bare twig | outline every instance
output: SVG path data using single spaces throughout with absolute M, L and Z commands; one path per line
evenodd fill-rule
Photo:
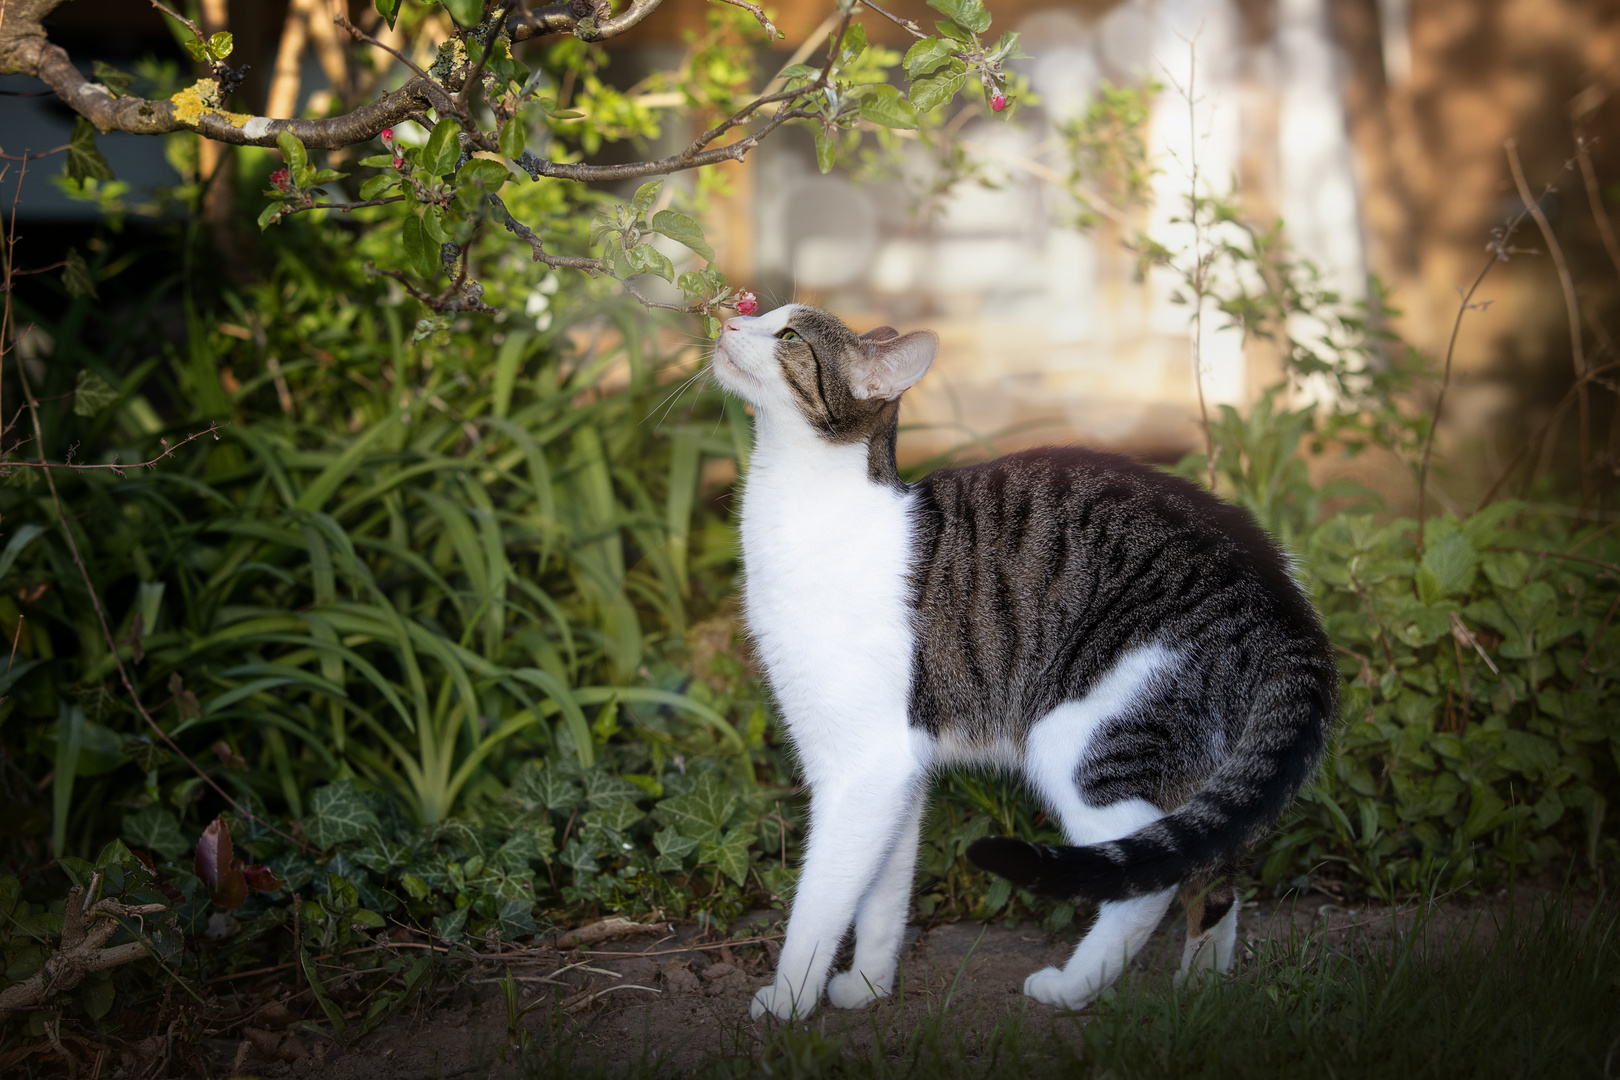
M 1580 388 L 1578 396 L 1580 429 L 1580 468 L 1583 497 L 1583 509 L 1590 507 L 1592 499 L 1590 440 L 1590 404 L 1584 378 L 1586 365 L 1580 316 L 1571 274 L 1557 239 L 1537 200 L 1532 198 L 1516 148 L 1516 140 L 1510 137 L 1505 146 L 1514 181 L 1521 199 L 1540 230 L 1558 274 L 1564 300 L 1571 338 L 1571 350 L 1575 377 Z
M 1540 444 L 1544 445 L 1552 429 L 1558 422 L 1579 391 L 1586 383 L 1597 381 L 1599 376 L 1620 367 L 1620 361 L 1613 361 L 1588 370 L 1586 375 L 1566 392 L 1565 396 L 1536 433 L 1528 440 L 1493 483 L 1479 504 L 1478 510 L 1491 504 L 1533 446 Z
M 928 37 L 914 21 L 897 16 L 869 0 L 858 0 L 862 5 L 889 20 L 902 28 L 915 37 L 922 39 Z
M 70 144 L 64 144 L 53 149 L 37 153 L 25 153 L 21 155 L 8 154 L 0 150 L 0 159 L 22 162 L 37 160 L 57 154 L 70 148 Z
M 165 904 L 127 905 L 109 898 L 87 906 L 84 888 L 75 885 L 69 891 L 63 913 L 63 927 L 59 944 L 42 968 L 31 977 L 0 990 L 0 1021 L 18 1010 L 35 1006 L 52 996 L 73 989 L 87 975 L 144 958 L 150 954 L 147 945 L 142 939 L 103 949 L 107 941 L 121 926 L 118 918 L 138 917 L 168 910 Z
M 373 46 L 393 56 L 408 67 L 418 78 L 431 81 L 431 76 L 417 65 L 404 53 L 381 41 L 352 24 L 347 18 L 339 16 L 334 21 L 338 26 L 346 31 L 356 40 Z
M 87 471 L 108 470 L 122 477 L 126 469 L 150 468 L 174 454 L 187 444 L 206 435 L 214 434 L 216 441 L 223 425 L 216 422 L 172 445 L 165 443 L 163 452 L 149 460 L 136 463 L 124 464 L 116 462 L 94 464 L 66 463 L 0 459 L 0 468 L 24 468 L 54 470 Z
M 760 7 L 745 0 L 720 0 L 718 1 L 741 9 L 751 14 L 765 31 L 770 40 L 785 37 Z
M 1426 485 L 1434 439 L 1443 414 L 1443 408 L 1450 382 L 1454 352 L 1463 318 L 1473 305 L 1473 297 L 1494 266 L 1507 260 L 1514 251 L 1510 245 L 1512 237 L 1529 213 L 1526 206 L 1506 224 L 1494 231 L 1491 241 L 1487 244 L 1488 258 L 1468 289 L 1462 295 L 1445 352 L 1441 386 L 1434 405 L 1425 437 L 1419 472 L 1416 545 L 1419 558 L 1423 555 L 1426 512 Z

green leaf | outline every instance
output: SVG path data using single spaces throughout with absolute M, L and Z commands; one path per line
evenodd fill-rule
M 1467 535 L 1458 529 L 1454 522 L 1442 521 L 1437 523 L 1441 527 L 1430 529 L 1423 558 L 1415 575 L 1418 596 L 1425 604 L 1432 604 L 1443 598 L 1467 593 L 1473 586 L 1480 558 Z
M 549 763 L 543 766 L 524 768 L 510 788 L 512 796 L 528 807 L 567 811 L 577 807 L 584 798 L 583 792 L 578 784 L 555 765 Z
M 668 281 L 672 281 L 674 276 L 674 268 L 671 260 L 649 244 L 641 244 L 626 253 L 627 268 L 633 273 L 649 273 L 658 275 Z
M 114 177 L 111 168 L 96 146 L 96 127 L 84 116 L 76 116 L 66 156 L 65 173 L 69 179 L 82 187 L 86 180 L 111 181 Z
M 532 904 L 529 900 L 520 898 L 510 898 L 501 901 L 496 916 L 496 921 L 503 941 L 511 942 L 522 936 L 529 936 L 537 932 L 538 928 L 532 915 Z
M 664 180 L 655 180 L 641 185 L 632 198 L 630 205 L 638 217 L 644 216 L 656 202 L 664 185 Z
M 327 849 L 341 843 L 366 839 L 379 829 L 378 819 L 349 781 L 345 780 L 316 789 L 310 798 L 309 811 L 304 822 L 305 830 L 311 841 L 320 848 Z
M 627 779 L 612 774 L 601 768 L 595 768 L 585 772 L 586 802 L 593 808 L 602 808 L 628 801 L 632 802 L 646 797 L 645 789 Z
M 479 23 L 483 16 L 484 0 L 444 0 L 444 5 L 449 14 L 463 27 L 472 27 Z
M 834 136 L 823 126 L 818 124 L 813 129 L 817 162 L 819 170 L 824 174 L 830 172 L 836 162 L 836 142 Z
M 663 858 L 673 861 L 677 870 L 685 857 L 696 851 L 699 846 L 699 841 L 683 835 L 673 827 L 667 827 L 654 834 L 654 846 Z
M 991 26 L 991 16 L 981 0 L 927 0 L 929 6 L 943 13 L 960 26 L 974 33 L 983 33 Z
M 903 60 L 903 66 L 908 76 L 913 79 L 930 74 L 943 65 L 951 58 L 957 48 L 956 43 L 938 38 L 927 38 L 914 44 L 906 53 Z
M 423 879 L 411 873 L 406 873 L 401 876 L 401 886 L 412 899 L 419 900 L 425 899 L 429 894 L 429 887 Z
M 114 97 L 122 96 L 134 81 L 134 76 L 100 60 L 94 60 L 92 66 L 93 76 L 111 92 Z
M 930 111 L 950 102 L 968 79 L 964 67 L 962 71 L 955 70 L 960 66 L 960 61 L 953 61 L 949 68 L 935 75 L 913 81 L 910 90 L 910 101 L 920 111 Z
M 386 22 L 389 28 L 393 29 L 402 0 L 375 0 L 376 9 Z
M 277 145 L 289 173 L 295 176 L 307 166 L 307 153 L 303 143 L 288 129 L 284 128 L 277 134 Z
M 383 173 L 372 176 L 363 182 L 359 190 L 359 198 L 364 201 L 376 198 L 382 195 L 399 182 L 399 178 L 391 174 Z
M 84 980 L 79 989 L 79 999 L 86 1012 L 92 1020 L 99 1020 L 109 1012 L 114 1002 L 116 995 L 110 971 L 101 971 L 93 974 Z
M 132 815 L 126 815 L 122 821 L 122 836 L 131 846 L 152 851 L 167 859 L 178 859 L 191 850 L 192 845 L 182 833 L 175 817 L 170 811 L 158 804 L 152 804 Z
M 427 234 L 421 218 L 412 214 L 406 218 L 403 224 L 402 239 L 403 252 L 408 263 L 420 276 L 428 278 L 433 276 L 439 261 L 439 247 Z
M 209 60 L 206 43 L 196 38 L 188 38 L 181 43 L 194 60 L 200 63 Z
M 722 840 L 700 843 L 699 856 L 700 863 L 715 865 L 724 874 L 740 886 L 744 885 L 750 861 L 749 849 L 753 839 L 753 829 L 740 827 L 729 831 Z
M 460 157 L 462 150 L 459 138 L 459 127 L 453 120 L 446 118 L 436 123 L 421 154 L 420 163 L 425 170 L 436 176 L 444 176 L 451 173 Z
M 457 174 L 456 181 L 458 191 L 468 189 L 485 192 L 498 192 L 504 183 L 511 178 L 511 174 L 505 165 L 500 162 L 481 158 L 474 158 L 466 163 Z
M 73 413 L 82 417 L 93 417 L 109 405 L 118 400 L 119 392 L 111 386 L 97 373 L 88 369 L 80 369 L 75 378 Z
M 513 115 L 500 130 L 498 137 L 498 151 L 504 157 L 515 160 L 521 157 L 525 149 L 526 132 L 520 115 Z
M 97 298 L 97 293 L 94 278 L 84 257 L 76 248 L 69 248 L 66 255 L 62 278 L 63 286 L 70 296 Z
M 853 63 L 867 48 L 867 39 L 863 24 L 856 22 L 848 25 L 840 44 L 840 52 L 834 67 L 841 69 Z
M 208 39 L 207 50 L 210 57 L 215 60 L 221 61 L 227 58 L 232 52 L 234 48 L 234 41 L 233 36 L 230 32 L 222 31 L 214 34 Z
M 739 804 L 739 797 L 736 793 L 724 790 L 711 775 L 705 774 L 689 794 L 663 799 L 655 809 L 655 816 L 691 839 L 708 842 L 719 842 L 722 831 Z
M 913 129 L 917 127 L 917 114 L 915 106 L 904 98 L 896 87 L 886 84 L 875 84 L 861 99 L 859 108 L 860 114 L 864 119 L 883 126 L 900 129 Z
M 27 546 L 40 535 L 48 531 L 46 526 L 38 523 L 28 523 L 18 527 L 0 554 L 0 578 L 3 578 Z M 5 673 L 0 672 L 0 695 L 9 692 L 13 679 L 5 679 Z M 13 672 L 21 664 L 13 666 Z
M 796 79 L 812 79 L 820 75 L 820 69 L 801 63 L 786 66 L 778 73 L 777 78 L 785 82 L 790 82 Z
M 695 219 L 672 210 L 663 210 L 654 215 L 650 223 L 652 229 L 684 245 L 701 256 L 707 261 L 712 262 L 715 256 L 711 246 L 707 242 L 701 226 Z

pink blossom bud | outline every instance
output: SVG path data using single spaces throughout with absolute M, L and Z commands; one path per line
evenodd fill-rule
M 381 141 L 386 145 L 391 146 L 394 140 L 394 134 L 392 128 L 384 128 L 380 134 Z
M 404 164 L 405 159 L 399 155 L 393 158 L 392 164 L 395 169 L 401 168 Z
M 753 316 L 758 312 L 759 308 L 756 296 L 751 292 L 743 291 L 738 294 L 735 306 L 737 311 L 744 316 Z
M 999 113 L 1007 107 L 1008 101 L 1004 94 L 1000 93 L 996 93 L 991 100 L 991 106 L 992 110 Z
M 270 175 L 269 179 L 271 184 L 278 189 L 285 190 L 290 186 L 290 175 L 287 169 L 283 168 L 273 171 Z

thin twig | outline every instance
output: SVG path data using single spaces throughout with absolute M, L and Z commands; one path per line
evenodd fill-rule
M 25 162 L 42 159 L 69 149 L 72 144 L 64 144 L 50 150 L 31 154 L 26 152 L 21 155 L 12 155 L 0 151 L 0 159 L 12 161 Z M 53 96 L 47 93 L 43 93 L 39 96 Z
M 199 41 L 206 40 L 206 36 L 196 22 L 179 14 L 159 0 L 150 0 L 153 7 L 186 26 Z
M 928 37 L 914 21 L 897 16 L 869 0 L 858 0 L 862 5 L 889 20 L 919 39 L 924 39 Z M 726 2 L 735 2 L 735 0 L 726 0 Z
M 1589 147 L 1592 141 L 1577 133 L 1577 158 L 1592 215 L 1606 251 L 1615 267 L 1617 276 L 1620 276 L 1620 244 L 1617 240 L 1606 211 L 1603 206 L 1598 181 L 1590 159 Z
M 126 465 L 117 462 L 96 464 L 56 463 L 41 461 L 12 460 L 0 459 L 0 468 L 29 468 L 36 469 L 82 471 L 109 470 L 122 477 L 126 469 L 150 468 L 174 454 L 180 449 L 191 442 L 206 435 L 214 434 L 217 441 L 217 433 L 223 426 L 215 421 L 207 427 L 170 446 L 165 442 L 165 451 L 150 460 Z
M 356 40 L 373 46 L 393 56 L 408 67 L 418 77 L 432 82 L 431 76 L 417 65 L 406 55 L 358 28 L 345 17 L 339 16 L 334 20 L 338 26 L 345 30 Z
M 1614 361 L 1589 370 L 1584 378 L 1566 392 L 1565 396 L 1536 433 L 1524 444 L 1487 491 L 1476 510 L 1483 509 L 1494 501 L 1499 492 L 1528 453 L 1531 447 L 1543 442 L 1574 398 L 1579 388 L 1587 382 L 1597 381 L 1597 377 L 1620 366 L 1620 361 Z M 1533 472 L 1527 482 L 1535 476 Z
M 786 36 L 777 28 L 761 7 L 743 0 L 720 0 L 720 2 L 739 8 L 751 14 L 766 32 L 768 39 L 772 40 Z
M 1590 507 L 1592 499 L 1590 440 L 1590 403 L 1584 379 L 1586 365 L 1580 316 L 1571 274 L 1560 245 L 1538 201 L 1532 198 L 1516 148 L 1516 140 L 1511 137 L 1504 142 L 1511 170 L 1520 198 L 1539 228 L 1555 266 L 1562 290 L 1571 337 L 1571 352 L 1575 375 L 1580 389 L 1578 397 L 1580 425 L 1580 469 L 1584 510 Z

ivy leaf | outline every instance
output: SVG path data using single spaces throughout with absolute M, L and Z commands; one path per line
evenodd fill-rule
M 461 907 L 445 915 L 435 917 L 433 921 L 433 935 L 441 940 L 454 942 L 463 940 L 469 911 L 468 907 Z
M 84 116 L 76 116 L 65 162 L 65 171 L 68 178 L 82 187 L 87 178 L 105 182 L 114 178 L 111 168 L 96 146 L 96 127 Z
M 134 81 L 134 76 L 100 60 L 94 60 L 92 67 L 94 77 L 111 92 L 114 97 L 122 96 Z
M 75 248 L 70 248 L 66 255 L 62 278 L 63 285 L 69 295 L 77 298 L 87 296 L 93 299 L 98 298 L 93 277 L 86 261 L 80 252 Z
M 956 47 L 954 43 L 938 38 L 927 38 L 916 43 L 906 53 L 902 63 L 908 76 L 914 79 L 931 73 L 944 64 L 952 57 Z
M 439 121 L 433 128 L 420 159 L 422 167 L 432 174 L 439 176 L 447 175 L 452 172 L 462 152 L 456 122 L 447 118 Z
M 83 417 L 92 417 L 119 398 L 119 392 L 111 386 L 98 373 L 84 368 L 75 377 L 74 404 L 74 414 Z
M 655 809 L 655 816 L 692 840 L 718 842 L 722 830 L 737 808 L 739 797 L 734 793 L 722 789 L 712 776 L 704 775 L 689 794 L 663 799 Z
M 534 935 L 538 928 L 532 915 L 532 904 L 529 900 L 520 898 L 511 898 L 501 901 L 495 918 L 503 941 L 510 942 L 521 936 Z
M 126 815 L 122 822 L 122 836 L 134 847 L 150 850 L 167 859 L 177 859 L 192 847 L 182 833 L 175 817 L 170 811 L 158 804 L 152 804 L 132 815 Z
M 600 768 L 594 768 L 585 772 L 586 800 L 591 808 L 604 808 L 628 801 L 632 802 L 646 796 L 645 790 L 633 782 Z
M 665 210 L 655 214 L 650 223 L 652 229 L 684 245 L 701 256 L 707 261 L 713 261 L 715 256 L 712 248 L 707 242 L 700 224 L 689 216 L 670 210 Z
M 700 863 L 716 865 L 720 871 L 740 886 L 744 884 L 750 861 L 749 850 L 752 840 L 752 830 L 747 828 L 737 828 L 726 833 L 723 839 L 701 843 L 699 850 Z
M 576 807 L 582 798 L 582 792 L 578 784 L 555 765 L 549 763 L 544 766 L 525 768 L 511 786 L 511 794 L 523 805 L 530 808 L 542 808 L 550 810 L 566 810 Z
M 401 0 L 375 0 L 375 8 L 384 19 L 391 30 L 394 26 L 400 6 Z
M 864 119 L 883 126 L 900 129 L 913 129 L 917 127 L 917 112 L 915 106 L 904 98 L 896 87 L 886 84 L 875 84 L 861 100 L 859 108 L 860 114 Z
M 375 814 L 359 795 L 350 781 L 345 780 L 316 789 L 310 799 L 310 810 L 304 822 L 305 830 L 311 841 L 321 848 L 329 849 L 340 843 L 365 839 L 380 827 Z

